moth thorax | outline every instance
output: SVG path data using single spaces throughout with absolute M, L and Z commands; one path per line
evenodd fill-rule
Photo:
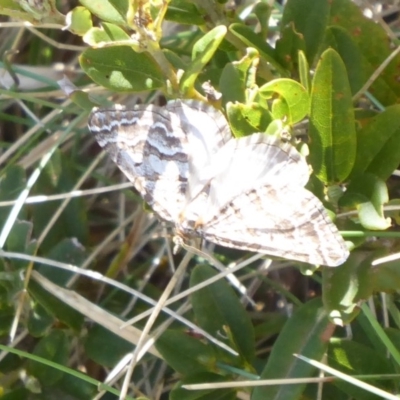
M 202 227 L 203 225 L 203 221 L 200 215 L 193 208 L 189 210 L 184 210 L 180 215 L 178 221 L 176 225 L 177 232 L 182 236 L 186 237 L 190 237 L 197 236 L 201 234 Z

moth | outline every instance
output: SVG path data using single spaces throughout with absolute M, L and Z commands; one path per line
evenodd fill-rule
M 347 258 L 349 253 L 346 244 L 318 198 L 304 188 L 309 178 L 309 169 L 305 160 L 292 145 L 265 133 L 255 133 L 246 137 L 234 138 L 223 114 L 215 108 L 198 101 L 175 100 L 162 107 L 151 105 L 141 105 L 131 109 L 93 109 L 89 119 L 89 128 L 101 146 L 133 184 L 142 197 L 160 218 L 175 224 L 176 234 L 185 241 L 197 237 L 227 247 L 257 252 L 319 265 L 336 266 L 342 264 Z

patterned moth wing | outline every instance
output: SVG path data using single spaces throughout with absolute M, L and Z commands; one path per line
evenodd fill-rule
M 133 184 L 143 198 L 162 219 L 173 222 L 177 220 L 178 216 L 187 203 L 187 196 L 189 192 L 188 178 L 191 173 L 189 169 L 189 159 L 193 153 L 197 155 L 192 164 L 196 169 L 201 169 L 221 146 L 231 138 L 231 133 L 222 114 L 217 110 L 203 103 L 179 100 L 168 103 L 166 107 L 148 106 L 141 105 L 131 109 L 122 109 L 118 106 L 110 110 L 94 109 L 89 119 L 88 126 L 101 147 L 109 153 L 112 159 Z M 191 185 L 198 188 L 199 182 L 193 179 Z
M 221 245 L 312 263 L 332 266 L 341 264 L 348 257 L 348 250 L 336 227 L 330 220 L 321 202 L 304 188 L 309 176 L 307 163 L 292 146 L 264 134 L 255 134 L 246 138 L 233 139 L 228 125 L 224 117 L 219 111 L 200 102 L 179 100 L 168 103 L 166 107 L 140 106 L 130 110 L 113 109 L 109 110 L 94 110 L 89 121 L 89 127 L 99 143 L 111 156 L 113 160 L 132 182 L 144 199 L 162 219 L 175 223 L 178 235 L 185 239 L 195 235 Z
M 200 195 L 193 199 L 181 215 L 177 225 L 177 231 L 182 236 L 198 235 L 209 241 L 228 247 L 249 250 L 310 263 L 332 266 L 340 265 L 348 256 L 348 250 L 336 227 L 329 218 L 321 202 L 310 192 L 303 188 L 309 177 L 308 167 L 304 159 L 291 145 L 283 143 L 273 137 L 262 134 L 256 134 L 239 139 L 233 139 L 221 148 L 215 156 L 210 179 Z

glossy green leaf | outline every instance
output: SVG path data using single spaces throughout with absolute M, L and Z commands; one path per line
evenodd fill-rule
M 288 0 L 285 6 L 280 26 L 284 29 L 288 25 L 293 23 L 295 31 L 300 33 L 304 37 L 307 59 L 310 64 L 312 64 L 317 53 L 324 36 L 325 31 L 329 18 L 330 6 L 331 0 L 321 0 L 317 1 L 313 0 Z M 303 50 L 301 47 L 299 50 Z
M 363 64 L 362 55 L 360 49 L 351 36 L 343 27 L 333 26 L 327 29 L 324 45 L 327 48 L 331 47 L 337 51 L 344 63 L 346 68 L 350 86 L 353 95 L 357 93 L 365 83 L 366 77 L 365 70 Z
M 299 122 L 305 117 L 309 110 L 309 98 L 306 89 L 299 83 L 293 80 L 284 78 L 282 79 L 278 79 L 271 81 L 260 87 L 259 91 L 260 95 L 266 98 L 270 98 L 274 94 L 278 94 L 284 101 L 285 106 L 283 107 L 274 106 L 272 109 L 272 114 L 275 119 L 283 119 L 288 124 L 293 124 Z
M 53 330 L 46 336 L 41 339 L 35 347 L 33 354 L 51 361 L 64 365 L 67 363 L 69 354 L 69 341 L 64 331 L 60 330 Z M 53 385 L 61 379 L 64 373 L 59 370 L 35 361 L 28 361 L 28 371 L 37 378 L 38 378 L 42 385 L 47 386 Z
M 84 6 L 93 14 L 97 16 L 100 20 L 109 22 L 118 25 L 126 25 L 126 18 L 129 6 L 129 0 L 80 0 L 80 3 Z
M 393 52 L 392 42 L 388 38 L 388 34 L 381 24 L 376 23 L 374 20 L 363 15 L 362 9 L 353 2 L 346 0 L 333 0 L 331 4 L 330 24 L 336 26 L 340 26 L 347 30 L 348 33 L 359 48 L 362 55 L 363 65 L 360 73 L 365 77 L 369 77 L 374 74 L 376 70 Z M 372 85 L 369 90 L 383 105 L 387 106 L 397 103 L 400 96 L 400 86 L 398 66 L 400 63 L 400 55 L 397 54 L 379 75 Z
M 357 176 L 353 178 L 345 193 L 340 199 L 339 204 L 343 207 L 351 209 L 357 209 L 360 222 L 366 229 L 379 230 L 385 230 L 391 225 L 390 218 L 385 218 L 383 210 L 383 205 L 388 202 L 388 191 L 385 182 L 372 174 L 366 173 L 367 174 Z
M 184 94 L 188 94 L 193 90 L 196 79 L 200 73 L 209 62 L 218 48 L 227 33 L 227 30 L 225 26 L 221 25 L 214 28 L 206 34 L 194 44 L 192 52 L 192 62 L 182 76 L 180 82 L 180 91 Z
M 298 308 L 284 326 L 279 336 L 275 342 L 265 367 L 261 374 L 261 379 L 303 378 L 313 376 L 315 372 L 315 368 L 293 356 L 299 354 L 313 359 L 320 360 L 327 348 L 329 338 L 333 331 L 333 327 L 328 319 L 328 315 L 324 309 L 319 299 L 314 299 Z M 304 390 L 305 384 L 297 385 L 279 385 L 260 387 L 255 388 L 251 400 L 279 400 L 298 399 Z
M 284 98 L 280 97 L 279 97 L 272 100 L 271 109 L 271 113 L 274 119 L 284 121 L 288 120 L 291 125 L 292 123 L 290 116 L 290 108 L 288 104 Z
M 354 115 L 351 92 L 344 64 L 337 53 L 332 48 L 323 53 L 316 69 L 312 85 L 309 135 L 311 140 L 309 160 L 317 177 L 326 184 L 345 181 L 354 165 L 356 149 L 356 136 Z
M 358 305 L 360 300 L 365 299 L 372 294 L 373 288 L 369 279 L 370 259 L 368 263 L 361 262 L 357 254 L 351 254 L 348 260 L 342 265 L 336 268 L 322 268 L 322 276 L 323 280 L 322 285 L 323 300 L 325 308 L 329 313 L 331 317 L 339 321 L 343 324 L 349 324 L 359 312 Z
M 353 341 L 345 340 L 335 340 L 329 345 L 328 354 L 328 364 L 332 367 L 350 375 L 377 375 L 394 374 L 395 370 L 392 365 L 390 360 L 383 354 L 368 346 Z M 376 399 L 376 395 L 369 393 L 364 390 L 344 381 L 336 380 L 334 384 L 354 399 Z M 387 390 L 391 392 L 395 389 L 393 381 L 376 379 L 377 380 L 368 380 L 368 383 L 376 387 Z
M 282 28 L 280 37 L 276 43 L 276 56 L 280 63 L 288 69 L 293 70 L 297 64 L 298 60 L 298 53 L 301 52 L 305 54 L 306 49 L 306 45 L 304 40 L 304 36 L 297 32 L 295 30 L 293 22 L 292 22 Z
M 67 24 L 66 29 L 73 33 L 77 35 L 82 36 L 93 26 L 91 18 L 91 13 L 84 7 L 76 7 L 67 14 L 66 19 Z
M 104 42 L 125 41 L 130 39 L 129 35 L 121 28 L 116 25 L 104 22 L 101 28 L 95 27 L 87 31 L 83 38 L 84 42 L 91 46 L 95 46 L 99 44 Z
M 80 57 L 80 63 L 82 68 L 89 77 L 98 84 L 107 88 L 117 91 L 132 91 L 136 92 L 141 91 L 158 89 L 164 86 L 165 79 L 158 65 L 147 53 L 137 53 L 130 48 L 125 46 L 114 47 L 95 49 L 88 49 L 84 51 Z
M 207 371 L 212 371 L 215 367 L 216 359 L 211 347 L 203 343 L 200 339 L 191 337 L 190 335 L 184 332 L 176 330 L 166 330 L 158 339 L 156 343 L 156 347 L 165 360 L 172 368 L 183 376 L 187 376 Z
M 259 53 L 254 49 L 248 48 L 246 54 L 241 60 L 228 63 L 225 66 L 220 77 L 219 88 L 223 96 L 223 103 L 233 102 L 246 103 L 246 90 L 255 86 L 255 75 L 254 71 L 259 61 Z
M 227 331 L 227 335 L 233 343 L 227 343 L 239 352 L 240 356 L 251 362 L 254 357 L 255 346 L 253 326 L 249 317 L 232 288 L 224 280 L 220 280 L 196 292 L 191 296 L 193 309 L 197 322 L 201 327 L 214 336 L 221 332 Z M 189 285 L 193 286 L 203 281 L 216 275 L 216 273 L 211 267 L 204 265 L 198 265 L 192 272 Z M 212 314 L 209 310 L 213 310 Z
M 272 122 L 272 117 L 268 110 L 267 110 L 256 103 L 252 103 L 248 105 L 237 103 L 233 104 L 228 102 L 226 109 L 230 126 L 235 137 L 240 137 L 252 134 L 258 132 L 265 132 L 268 126 Z
M 229 26 L 229 31 L 235 36 L 241 40 L 246 46 L 254 48 L 258 51 L 262 59 L 266 60 L 270 63 L 279 71 L 286 73 L 283 67 L 276 59 L 275 51 L 265 40 L 262 36 L 258 35 L 251 29 L 242 23 L 234 23 Z
M 393 105 L 381 113 L 370 119 L 366 125 L 357 132 L 357 141 L 358 145 L 355 163 L 351 176 L 355 176 L 364 172 L 368 172 L 374 174 L 384 180 L 386 180 L 398 166 L 400 162 L 400 146 L 397 145 L 400 141 L 400 105 Z
M 193 46 L 192 53 L 192 62 L 198 62 L 202 59 L 204 65 L 211 59 L 220 44 L 224 38 L 227 32 L 226 27 L 222 26 L 217 26 L 199 39 Z

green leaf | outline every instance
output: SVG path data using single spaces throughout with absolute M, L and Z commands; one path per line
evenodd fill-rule
M 310 75 L 310 69 L 307 60 L 303 51 L 299 51 L 298 55 L 299 73 L 300 82 L 302 86 L 307 89 L 308 94 L 311 90 Z
M 234 23 L 229 26 L 229 31 L 235 36 L 241 40 L 246 46 L 254 48 L 259 52 L 261 58 L 267 61 L 273 65 L 277 70 L 285 74 L 286 72 L 282 65 L 276 60 L 275 50 L 259 35 L 242 23 Z
M 345 181 L 354 165 L 356 148 L 356 138 L 354 114 L 351 93 L 345 67 L 339 56 L 332 48 L 323 53 L 316 69 L 312 85 L 309 135 L 311 139 L 309 159 L 315 173 L 320 180 L 327 184 Z
M 80 0 L 80 3 L 90 11 L 93 15 L 97 16 L 100 20 L 109 22 L 114 24 L 123 26 L 126 25 L 126 18 L 129 7 L 129 0 Z
M 352 38 L 359 48 L 363 58 L 360 73 L 366 77 L 369 77 L 374 74 L 376 70 L 393 52 L 392 42 L 388 38 L 386 30 L 372 19 L 364 16 L 361 8 L 353 2 L 346 0 L 333 0 L 331 4 L 330 24 L 343 27 Z M 400 82 L 398 78 L 398 66 L 400 63 L 400 56 L 398 53 L 379 75 L 372 85 L 369 90 L 383 105 L 387 106 L 397 103 L 400 96 Z
M 273 10 L 273 6 L 265 2 L 256 2 L 253 7 L 252 12 L 257 18 L 261 29 L 261 33 L 264 38 L 267 39 L 269 32 L 269 23 L 271 15 Z
M 268 126 L 265 132 L 266 134 L 274 136 L 280 139 L 280 140 L 284 139 L 288 135 L 289 127 L 283 121 L 279 119 L 280 120 L 274 119 Z
M 187 63 L 180 58 L 176 53 L 167 49 L 163 49 L 163 52 L 169 63 L 176 69 L 186 70 L 188 67 Z
M 165 19 L 176 23 L 194 25 L 204 25 L 205 21 L 204 17 L 199 9 L 192 3 L 185 0 L 172 0 L 169 4 L 166 12 Z
M 352 177 L 364 172 L 368 172 L 374 174 L 384 180 L 388 178 L 397 167 L 400 161 L 400 146 L 397 145 L 400 141 L 400 105 L 393 105 L 381 113 L 371 118 L 357 134 L 357 140 L 358 144 L 355 164 L 352 173 Z
M 49 0 L 38 2 L 34 2 L 27 0 L 22 0 L 17 2 L 14 0 L 1 0 L 0 5 L 0 15 L 7 15 L 13 18 L 13 19 L 30 22 L 35 25 L 39 23 L 46 23 L 62 25 L 65 21 L 65 17 L 57 11 L 54 4 L 54 0 Z
M 349 33 L 343 28 L 336 26 L 332 26 L 327 29 L 325 40 L 325 47 L 327 48 L 331 47 L 337 51 L 344 63 L 346 68 L 352 95 L 356 94 L 361 88 L 365 82 L 366 78 L 366 72 L 363 63 L 361 51 Z
M 132 344 L 121 338 L 98 324 L 94 324 L 88 331 L 84 344 L 85 351 L 90 359 L 99 364 L 106 367 L 114 367 L 127 353 L 132 352 L 133 346 Z M 103 350 L 107 348 L 107 352 Z
M 400 271 L 399 264 L 398 260 L 394 261 L 391 261 L 370 269 L 370 280 L 373 284 L 374 291 L 378 292 L 391 293 L 395 292 L 398 290 L 400 283 Z
M 265 132 L 268 126 L 272 122 L 272 117 L 268 110 L 267 110 L 256 103 L 252 103 L 248 105 L 237 103 L 236 104 L 228 103 L 226 109 L 230 126 L 235 137 L 240 137 L 252 134 L 258 132 Z
M 107 42 L 122 41 L 130 39 L 129 35 L 122 29 L 118 26 L 113 24 L 103 22 L 102 26 L 101 28 L 95 27 L 87 31 L 83 38 L 84 42 L 91 46 L 95 46 L 101 43 Z
M 11 390 L 6 393 L 2 396 L 2 400 L 28 400 L 31 398 L 32 394 L 27 388 L 23 387 L 24 388 L 16 388 L 15 390 Z
M 361 262 L 357 254 L 351 254 L 348 260 L 342 265 L 336 268 L 322 268 L 322 276 L 323 280 L 322 285 L 323 300 L 325 308 L 329 313 L 331 317 L 339 319 L 342 324 L 349 324 L 359 312 L 358 304 L 361 299 L 363 300 L 372 295 L 373 287 L 369 278 L 370 262 Z
M 85 249 L 75 238 L 65 238 L 52 248 L 46 256 L 49 259 L 72 265 L 81 265 L 85 260 L 87 256 Z M 37 267 L 39 272 L 54 283 L 60 286 L 64 286 L 71 277 L 75 275 L 75 273 L 71 271 L 63 270 L 45 265 L 40 265 Z
M 80 63 L 82 68 L 89 77 L 98 84 L 107 88 L 117 91 L 132 91 L 137 92 L 158 89 L 164 87 L 165 79 L 158 65 L 147 53 L 137 53 L 130 48 L 125 46 L 117 46 L 113 47 L 96 49 L 88 49 L 84 51 L 80 57 Z
M 259 88 L 259 93 L 262 97 L 271 98 L 273 94 L 277 94 L 284 100 L 285 106 L 284 108 L 273 106 L 272 113 L 274 119 L 283 119 L 287 124 L 292 125 L 302 120 L 307 115 L 309 108 L 309 98 L 306 89 L 299 83 L 293 80 L 284 78 L 282 79 L 277 79 L 269 82 Z
M 60 330 L 52 330 L 49 334 L 39 341 L 32 354 L 63 365 L 66 365 L 68 361 L 69 349 L 69 341 L 65 333 Z M 45 386 L 51 386 L 58 382 L 62 377 L 64 373 L 59 370 L 35 361 L 28 361 L 28 371 L 33 375 L 40 380 L 41 384 Z
M 16 252 L 25 253 L 26 249 L 31 241 L 31 238 L 33 226 L 31 222 L 27 221 L 16 220 L 8 237 L 6 243 L 8 251 Z
M 39 303 L 34 303 L 29 313 L 29 316 L 27 324 L 27 328 L 30 334 L 34 337 L 40 337 L 44 335 L 51 327 L 54 324 L 55 320 Z
M 0 309 L 0 335 L 4 337 L 9 335 L 10 331 L 12 327 L 12 324 L 15 318 L 15 312 L 14 307 L 11 307 L 7 305 L 6 306 L 2 305 L 4 306 Z
M 85 243 L 88 236 L 87 213 L 84 200 L 80 198 L 75 198 L 70 200 L 67 206 L 58 219 L 53 225 L 49 233 L 41 245 L 42 252 L 47 252 L 54 246 L 66 237 L 76 237 L 80 243 Z M 74 161 L 63 155 L 61 151 L 57 150 L 43 171 L 31 193 L 34 194 L 41 194 L 67 193 L 72 189 L 78 178 L 76 174 L 78 172 L 74 168 Z M 38 203 L 32 206 L 32 215 L 34 236 L 38 237 L 46 227 L 52 217 L 57 211 L 62 201 L 54 201 L 50 202 Z
M 246 50 L 246 55 L 241 60 L 228 63 L 225 66 L 220 77 L 219 88 L 223 96 L 223 104 L 227 104 L 229 102 L 233 102 L 246 103 L 246 90 L 255 86 L 255 75 L 254 71 L 259 61 L 259 53 L 254 49 L 250 48 Z
M 71 400 L 74 399 L 80 400 L 89 399 L 93 399 L 98 393 L 98 388 L 91 383 L 85 381 L 79 377 L 74 376 L 71 374 L 65 373 L 62 378 L 57 384 L 57 389 L 62 390 L 70 395 Z M 139 398 L 136 399 L 139 400 Z
M 352 209 L 357 208 L 360 222 L 366 229 L 379 230 L 384 230 L 391 226 L 390 218 L 385 218 L 383 210 L 383 205 L 388 202 L 388 191 L 385 182 L 373 174 L 367 173 L 353 178 L 346 191 L 339 201 L 340 206 Z
M 194 313 L 199 324 L 206 331 L 215 336 L 219 333 L 227 330 L 227 334 L 233 343 L 228 344 L 234 347 L 244 359 L 250 362 L 253 360 L 255 348 L 253 327 L 249 317 L 232 288 L 224 280 L 220 280 L 196 292 L 191 296 Z M 194 269 L 191 275 L 190 282 L 191 287 L 203 281 L 216 275 L 216 273 L 211 267 L 204 265 L 198 265 Z M 212 314 L 209 310 L 213 310 Z
M 312 64 L 320 46 L 324 36 L 326 27 L 329 19 L 330 6 L 331 0 L 288 0 L 285 6 L 280 26 L 282 27 L 282 31 L 288 25 L 293 23 L 295 31 L 300 33 L 304 37 L 307 59 L 310 64 Z M 299 48 L 299 50 L 303 50 L 303 48 Z
M 209 62 L 218 48 L 227 33 L 226 27 L 221 25 L 214 28 L 206 34 L 194 44 L 192 52 L 192 62 L 182 76 L 180 82 L 180 90 L 183 94 L 190 95 L 191 91 L 193 90 L 196 79 L 200 73 Z
M 6 170 L 6 172 L 1 175 L 0 182 L 0 201 L 13 200 L 17 199 L 17 198 L 26 185 L 25 172 L 23 168 L 17 165 L 13 165 Z M 7 207 L 0 207 L 0 221 L 5 221 L 11 211 L 11 206 Z M 23 207 L 19 214 L 19 219 L 27 219 L 26 209 L 27 208 Z
M 91 13 L 84 7 L 76 7 L 68 13 L 66 17 L 66 22 L 67 24 L 65 28 L 71 32 L 77 35 L 82 36 L 93 26 L 91 18 Z
M 75 90 L 69 94 L 69 96 L 70 100 L 81 108 L 89 113 L 92 109 L 94 107 L 99 105 L 95 103 L 94 103 L 91 98 L 90 94 L 81 90 Z
M 288 317 L 282 314 L 278 311 L 273 313 L 271 312 L 263 312 L 263 321 L 255 326 L 255 334 L 256 340 L 268 340 L 270 337 L 271 339 L 276 335 L 278 335 L 287 321 Z
M 294 357 L 294 354 L 299 354 L 314 359 L 320 360 L 327 348 L 329 337 L 333 331 L 332 326 L 329 322 L 327 313 L 322 306 L 320 299 L 314 299 L 297 309 L 292 316 L 288 320 L 275 343 L 268 359 L 267 364 L 261 374 L 261 379 L 303 378 L 313 376 L 316 368 Z M 279 385 L 260 387 L 256 387 L 253 392 L 252 400 L 277 400 L 298 399 L 304 390 L 305 384 L 297 385 Z
M 183 376 L 187 376 L 207 371 L 211 371 L 215 369 L 216 359 L 211 347 L 206 345 L 200 340 L 192 337 L 182 331 L 172 330 L 166 330 L 157 340 L 156 347 L 165 360 L 172 368 Z
M 349 375 L 376 375 L 383 376 L 386 374 L 392 374 L 396 373 L 389 359 L 383 354 L 376 351 L 376 350 L 354 341 L 336 339 L 329 345 L 328 354 L 330 366 Z M 376 399 L 376 395 L 371 395 L 364 390 L 344 381 L 336 380 L 334 384 L 346 393 L 351 397 L 357 399 Z M 368 383 L 376 387 L 387 390 L 391 392 L 395 389 L 393 381 L 375 379 L 377 380 L 368 380 Z
M 284 66 L 289 70 L 293 70 L 298 62 L 298 55 L 300 51 L 305 55 L 306 45 L 304 40 L 304 36 L 295 30 L 293 22 L 292 22 L 282 28 L 280 37 L 276 43 L 276 56 L 280 63 Z

